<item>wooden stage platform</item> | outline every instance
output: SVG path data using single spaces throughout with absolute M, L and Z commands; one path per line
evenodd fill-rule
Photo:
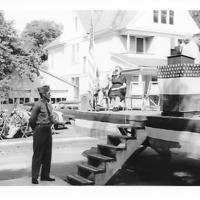
M 74 115 L 76 119 L 81 119 L 93 121 L 98 121 L 111 123 L 122 124 L 128 124 L 131 119 L 139 119 L 143 118 L 143 119 L 150 116 L 160 116 L 160 112 L 158 111 L 143 111 L 139 110 L 127 111 L 116 111 L 118 112 L 110 111 L 89 111 L 85 112 L 74 110 L 68 110 L 60 109 L 59 111 L 63 112 L 65 116 L 66 115 Z
M 130 120 L 141 120 L 146 119 L 146 126 L 154 128 L 164 129 L 167 130 L 182 131 L 186 131 L 200 133 L 200 115 L 198 115 L 191 117 L 181 117 L 165 116 L 161 116 L 161 112 L 157 111 L 143 111 L 139 110 L 127 111 L 120 111 L 116 112 L 110 111 L 101 111 L 97 112 L 91 111 L 85 112 L 70 110 L 61 110 L 64 114 L 69 115 L 73 115 L 78 119 L 82 119 L 86 120 L 103 122 L 121 124 L 126 124 L 130 123 Z
M 98 126 L 103 128 L 108 126 L 103 123 L 109 124 L 113 124 L 113 131 L 116 124 L 128 124 L 132 120 L 138 121 L 146 119 L 145 126 L 146 132 L 148 137 L 152 143 L 152 146 L 163 149 L 164 151 L 168 149 L 178 150 L 179 153 L 184 153 L 188 157 L 200 160 L 200 115 L 195 115 L 191 117 L 180 117 L 166 116 L 162 116 L 160 112 L 156 111 L 127 111 L 111 112 L 113 111 L 105 112 L 107 111 L 99 112 L 85 112 L 66 110 L 62 112 L 67 115 L 74 115 L 76 119 L 82 119 L 83 121 L 88 120 L 88 122 L 92 123 L 92 128 L 95 129 L 97 122 Z M 104 131 L 106 133 L 106 127 Z

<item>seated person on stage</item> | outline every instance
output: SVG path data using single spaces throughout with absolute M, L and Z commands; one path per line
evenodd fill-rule
M 112 85 L 108 93 L 108 95 L 111 101 L 111 106 L 112 106 L 114 111 L 118 111 L 119 110 L 119 106 L 121 101 L 125 100 L 126 90 L 126 80 L 125 76 L 121 74 L 121 67 L 117 66 L 116 66 L 111 79 Z
M 192 38 L 188 44 L 187 42 L 186 46 L 185 44 L 182 50 L 182 55 L 185 55 L 191 57 L 195 59 L 194 62 L 195 64 L 199 64 L 200 62 L 200 50 L 199 52 L 200 44 L 200 33 L 196 33 L 198 34 L 194 34 Z

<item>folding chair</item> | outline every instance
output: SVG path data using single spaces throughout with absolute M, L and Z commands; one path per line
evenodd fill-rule
M 151 109 L 156 110 L 160 110 L 160 97 L 159 99 L 160 94 L 159 90 L 158 83 L 157 81 L 150 81 L 149 84 L 147 91 L 147 93 L 145 97 L 145 108 L 149 107 Z
M 145 82 L 143 81 L 139 82 L 130 82 L 130 86 L 129 97 L 131 101 L 131 109 L 139 109 L 143 110 L 144 104 L 144 96 Z

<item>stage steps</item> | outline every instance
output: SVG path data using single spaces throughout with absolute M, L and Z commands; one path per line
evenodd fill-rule
M 69 175 L 67 178 L 69 183 L 73 185 L 94 185 L 94 182 L 85 178 L 82 177 L 78 175 Z
M 71 175 L 67 176 L 67 181 L 72 185 L 105 185 L 115 174 L 123 165 L 127 160 L 131 156 L 141 147 L 147 136 L 146 134 L 145 127 L 142 120 L 141 125 L 134 125 L 134 124 L 118 126 L 119 133 L 114 135 L 107 135 L 107 144 L 98 144 L 97 147 L 93 147 L 89 150 L 86 151 L 82 154 L 88 159 L 87 162 L 77 165 L 77 175 Z

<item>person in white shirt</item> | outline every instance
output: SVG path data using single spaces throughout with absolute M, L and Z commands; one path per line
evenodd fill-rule
M 185 45 L 189 43 L 192 38 L 192 35 L 188 34 L 186 34 L 185 36 L 184 34 L 183 41 L 184 46 Z
M 193 35 L 191 40 L 188 44 L 184 45 L 182 51 L 182 55 L 185 55 L 191 57 L 195 59 L 194 62 L 196 64 L 200 64 L 200 50 L 199 52 L 200 44 L 200 33 L 195 34 Z

